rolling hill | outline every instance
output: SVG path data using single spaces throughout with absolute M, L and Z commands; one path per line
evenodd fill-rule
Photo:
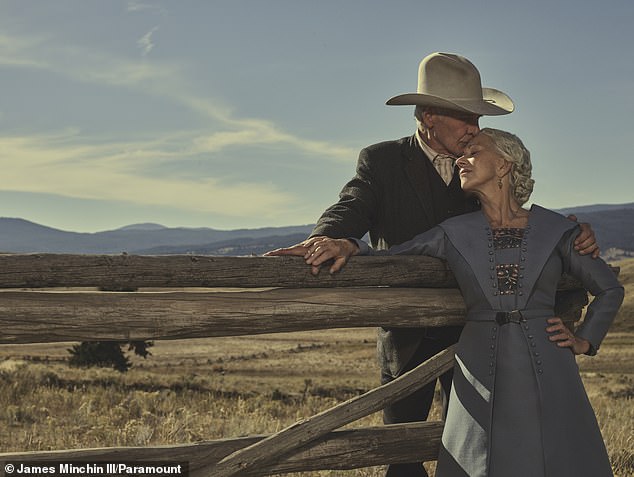
M 219 230 L 211 228 L 170 228 L 151 223 L 133 224 L 118 229 L 93 233 L 82 233 L 60 230 L 42 225 L 20 218 L 0 218 L 0 253 L 68 253 L 91 254 L 118 254 L 124 252 L 134 254 L 165 254 L 256 255 L 275 248 L 291 245 L 307 238 L 314 225 L 305 225 L 251 229 Z M 612 259 L 634 256 L 634 203 L 615 205 L 594 205 L 574 207 L 560 210 L 564 214 L 575 213 L 580 221 L 589 222 L 594 229 L 603 252 Z

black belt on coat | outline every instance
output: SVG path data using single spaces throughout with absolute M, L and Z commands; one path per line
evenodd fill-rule
M 556 316 L 553 309 L 528 309 L 526 310 L 498 311 L 494 310 L 482 310 L 467 312 L 466 321 L 481 321 L 496 322 L 501 326 L 510 323 L 521 323 L 534 318 L 548 316 L 552 317 Z

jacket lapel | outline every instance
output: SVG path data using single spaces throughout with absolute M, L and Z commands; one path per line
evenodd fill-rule
M 518 296 L 518 309 L 524 308 L 547 261 L 559 241 L 565 232 L 575 227 L 576 223 L 567 219 L 561 215 L 537 205 L 532 205 L 528 226 L 522 245 L 522 254 L 523 260 L 519 267 L 524 266 L 523 275 L 524 290 L 529 292 Z
M 489 246 L 490 230 L 484 215 L 480 210 L 446 220 L 440 225 L 455 248 L 469 265 L 483 293 L 492 309 L 499 309 L 499 297 L 494 294 L 496 290 L 491 284 L 493 280 L 497 280 L 495 273 L 495 267 L 493 251 Z
M 425 162 L 424 161 L 429 160 L 416 143 L 416 138 L 413 136 L 402 143 L 402 154 L 406 157 L 405 166 L 405 173 L 425 213 L 428 222 L 432 224 L 438 223 L 432 205 L 432 192 L 429 183 L 429 178 Z

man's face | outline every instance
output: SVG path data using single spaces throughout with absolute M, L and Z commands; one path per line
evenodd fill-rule
M 459 156 L 463 154 L 464 149 L 467 145 L 479 132 L 479 115 L 465 112 L 457 112 L 444 110 L 440 111 L 425 112 L 426 125 L 431 127 L 430 147 L 439 153 Z

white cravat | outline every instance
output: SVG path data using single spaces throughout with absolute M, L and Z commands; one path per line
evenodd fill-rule
M 437 154 L 432 161 L 435 168 L 443 180 L 447 185 L 452 181 L 454 169 L 455 162 L 455 158 L 453 156 L 442 154 Z
M 450 155 L 443 154 L 439 154 L 430 147 L 422 138 L 418 129 L 415 135 L 419 145 L 425 154 L 430 160 L 437 171 L 445 183 L 449 185 L 453 178 L 454 169 L 456 158 Z

